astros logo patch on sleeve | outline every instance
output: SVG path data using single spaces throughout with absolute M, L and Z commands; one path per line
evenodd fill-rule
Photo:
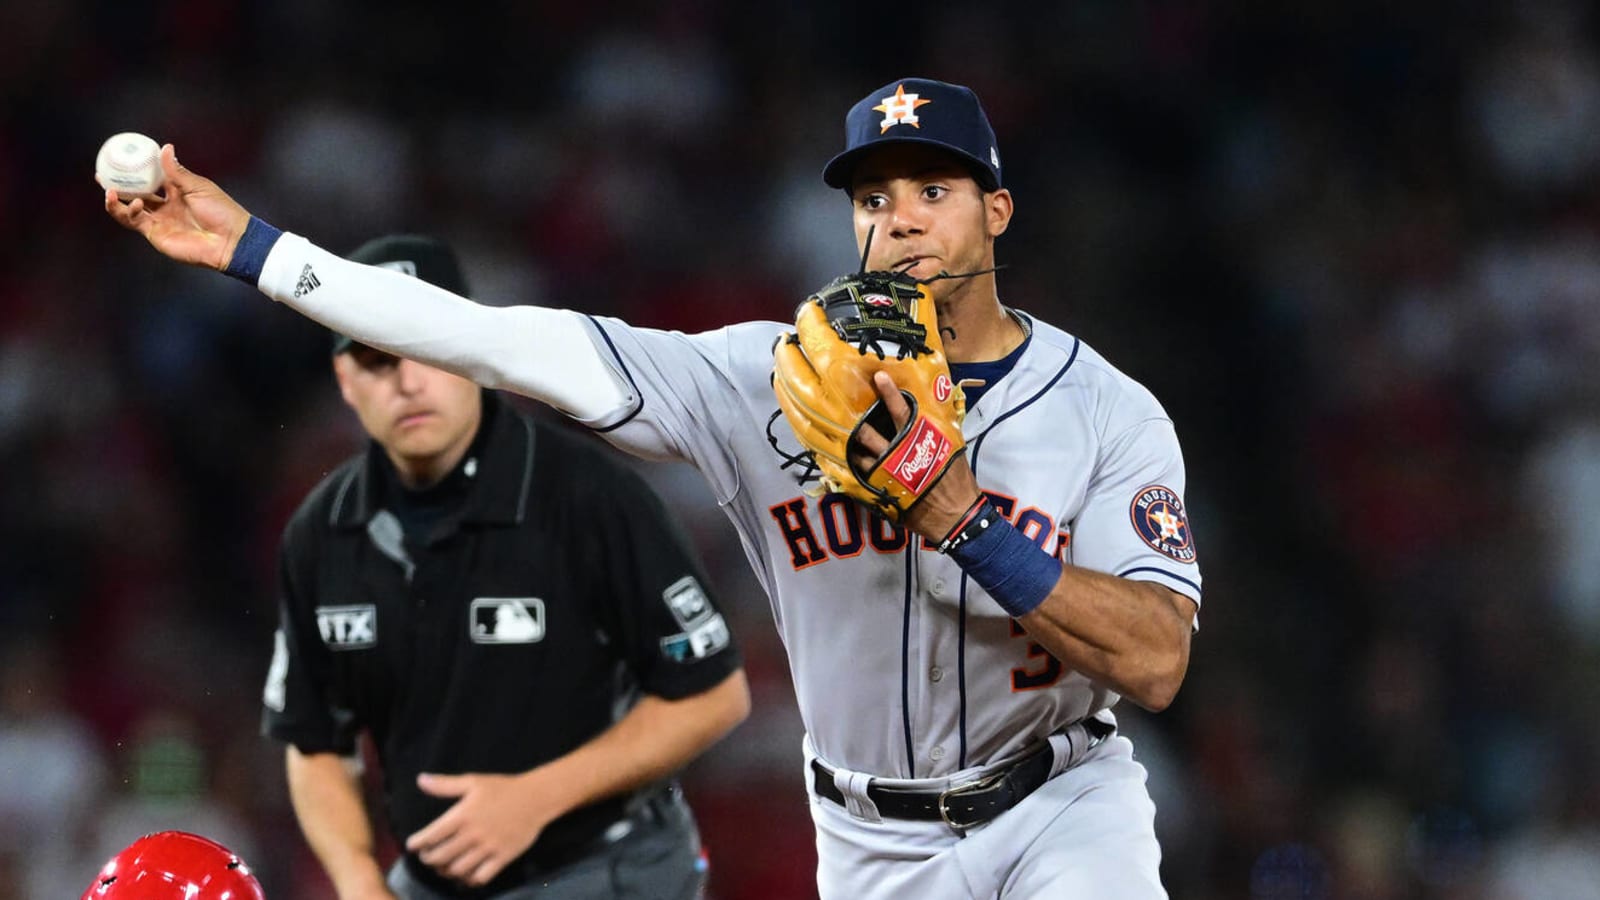
M 1181 499 L 1175 491 L 1159 485 L 1139 489 L 1130 507 L 1130 516 L 1134 529 L 1143 541 L 1154 549 L 1181 563 L 1194 563 L 1196 554 L 1189 525 Z

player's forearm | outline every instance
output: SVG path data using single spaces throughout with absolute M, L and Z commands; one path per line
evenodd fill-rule
M 374 837 L 358 782 L 347 769 L 344 759 L 332 753 L 303 754 L 291 745 L 286 752 L 287 779 L 292 804 L 302 832 L 332 881 L 341 900 L 393 898 L 386 886 L 383 871 L 376 858 Z
M 1196 608 L 1192 600 L 1156 584 L 1120 578 L 1063 563 L 1003 517 L 990 502 L 980 497 L 951 527 L 939 545 L 964 571 L 1061 663 L 1148 709 L 1161 710 L 1171 703 L 1186 673 L 1192 624 Z
M 570 311 L 529 306 L 493 307 L 480 304 L 403 274 L 345 260 L 287 232 L 275 240 L 260 261 L 258 286 L 263 292 L 315 320 L 362 343 L 458 374 L 488 387 L 506 389 L 547 402 L 582 420 L 598 419 L 631 401 L 597 351 L 580 316 Z
M 655 782 L 681 769 L 746 718 L 751 705 L 745 673 L 740 669 L 706 692 L 674 701 L 646 695 L 616 724 L 583 746 L 530 774 L 560 792 L 555 799 L 562 813 Z
M 1045 600 L 1035 609 L 1017 620 L 1039 644 L 1065 665 L 1110 688 L 1148 710 L 1159 711 L 1171 703 L 1187 671 L 1194 607 L 1191 600 L 1154 583 L 1126 579 L 1073 566 L 1063 566 L 1061 576 Z

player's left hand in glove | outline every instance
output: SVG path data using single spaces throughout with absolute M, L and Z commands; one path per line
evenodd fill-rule
M 835 280 L 801 304 L 794 333 L 783 334 L 774 350 L 773 386 L 779 407 L 821 474 L 822 489 L 847 494 L 897 522 L 930 491 L 966 447 L 960 428 L 966 407 L 962 391 L 951 379 L 936 321 L 934 303 L 925 286 L 907 275 L 887 272 L 864 272 Z M 910 410 L 904 422 L 895 422 L 879 396 L 872 380 L 878 371 L 889 374 Z M 871 452 L 860 438 L 868 426 L 888 441 L 880 452 Z

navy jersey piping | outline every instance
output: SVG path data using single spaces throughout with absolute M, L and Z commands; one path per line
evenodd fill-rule
M 627 424 L 643 410 L 645 403 L 644 394 L 639 388 L 625 362 L 606 330 L 594 316 L 585 314 L 585 318 L 590 321 L 601 336 L 638 400 L 637 406 L 618 421 L 609 425 L 589 428 L 595 433 L 603 434 L 617 429 Z
M 902 710 L 903 728 L 907 757 L 907 778 L 914 778 L 916 769 L 912 734 L 912 726 L 909 705 L 909 639 L 911 606 L 913 601 L 912 579 L 915 547 L 917 543 L 917 537 L 908 530 L 905 551 L 906 560 L 902 636 Z
M 967 622 L 966 600 L 968 577 L 963 570 L 959 588 L 960 603 L 958 621 L 958 656 L 960 748 L 961 766 L 965 768 L 968 742 L 967 727 L 967 699 L 964 651 Z M 982 440 L 1002 422 L 1039 400 L 1059 382 L 1075 363 L 1081 341 L 1075 338 L 1067 363 L 1036 393 L 1000 416 L 969 444 L 969 464 L 976 480 Z
M 1172 573 L 1162 568 L 1150 566 L 1132 567 L 1118 574 L 1117 577 L 1124 577 L 1137 572 L 1151 572 L 1158 573 L 1189 586 L 1195 590 L 1196 594 L 1202 593 L 1200 586 L 1195 582 Z
M 965 660 L 965 643 L 967 604 L 967 580 L 964 572 L 959 584 L 958 645 L 958 658 L 957 663 L 958 675 L 959 717 L 959 768 L 963 769 L 967 767 L 968 740 L 967 735 L 967 706 Z
M 970 453 L 972 466 L 975 474 L 978 454 L 982 440 L 1001 423 L 1036 402 L 1055 386 L 1074 364 L 1081 344 L 1080 339 L 1074 338 L 1073 346 L 1066 363 L 1038 392 L 998 417 L 979 435 L 968 443 L 973 446 Z

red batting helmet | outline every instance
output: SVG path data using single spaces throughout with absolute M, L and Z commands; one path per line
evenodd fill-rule
M 196 835 L 178 831 L 167 831 L 143 836 L 106 863 L 80 900 L 264 900 L 262 889 L 245 864 L 235 854 L 216 842 Z

